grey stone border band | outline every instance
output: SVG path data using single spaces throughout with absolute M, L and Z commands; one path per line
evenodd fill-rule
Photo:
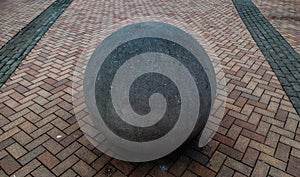
M 234 4 L 241 18 L 255 41 L 260 49 L 272 68 L 279 80 L 286 93 L 299 115 L 300 115 L 300 56 L 281 35 L 263 15 L 251 0 L 233 0 L 233 4 Z
M 16 69 L 21 62 L 29 53 L 56 20 L 72 2 L 72 0 L 56 0 L 46 9 L 33 20 L 28 24 L 21 30 L 10 40 L 0 49 L 0 89 L 2 86 Z

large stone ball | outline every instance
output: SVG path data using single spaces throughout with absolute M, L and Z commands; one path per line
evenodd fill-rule
M 129 25 L 117 30 L 99 44 L 88 63 L 84 78 L 84 95 L 88 111 L 97 129 L 105 137 L 96 148 L 116 158 L 129 161 L 147 161 L 159 158 L 170 153 L 203 130 L 210 113 L 215 95 L 216 81 L 213 66 L 206 52 L 193 37 L 177 27 L 168 24 L 156 22 L 143 22 Z

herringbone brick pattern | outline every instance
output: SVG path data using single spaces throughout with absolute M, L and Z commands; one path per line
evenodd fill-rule
M 29 1 L 27 0 L 18 0 L 12 1 L 8 0 L 6 1 L 1 1 L 0 12 L 0 48 L 4 46 L 6 42 L 7 42 L 15 35 L 24 27 L 44 10 L 55 0 L 46 0 L 48 1 L 42 0 Z
M 0 176 L 14 175 L 19 176 L 157 176 L 293 176 L 299 176 L 300 156 L 300 119 L 281 86 L 277 78 L 242 22 L 231 1 L 222 0 L 217 2 L 208 0 L 190 1 L 129 1 L 123 2 L 90 0 L 92 1 L 75 0 L 59 18 L 26 58 L 12 76 L 0 90 L 0 163 L 1 167 Z M 192 143 L 165 158 L 146 163 L 129 163 L 113 159 L 101 153 L 90 144 L 80 130 L 73 112 L 71 95 L 72 73 L 81 53 L 94 37 L 111 25 L 131 18 L 144 16 L 154 16 L 165 17 L 189 24 L 191 28 L 205 38 L 212 51 L 222 60 L 228 82 L 229 95 L 227 101 L 226 113 L 218 132 L 210 143 L 202 149 L 198 149 L 196 140 Z
M 298 1 L 289 0 L 281 1 L 277 0 L 271 1 L 264 1 L 254 0 L 254 1 L 256 5 L 261 11 L 264 15 L 281 34 L 298 53 L 300 53 L 300 2 Z

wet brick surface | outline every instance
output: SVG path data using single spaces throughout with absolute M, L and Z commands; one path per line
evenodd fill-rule
M 227 0 L 213 1 L 209 0 L 189 1 L 131 1 L 121 2 L 117 1 L 79 0 L 74 0 L 71 4 L 49 29 L 20 64 L 0 89 L 0 176 L 125 176 L 184 176 L 295 176 L 299 176 L 300 142 L 300 118 L 270 65 L 247 29 L 231 1 Z M 105 30 L 115 31 L 118 27 L 110 25 L 120 23 L 127 19 L 143 16 L 154 16 L 174 20 L 188 24 L 193 31 L 204 37 L 210 47 L 206 48 L 217 55 L 221 60 L 228 83 L 228 96 L 225 116 L 217 133 L 207 146 L 201 149 L 196 146 L 196 140 L 167 157 L 146 163 L 130 163 L 113 159 L 98 151 L 94 146 L 89 143 L 79 128 L 73 110 L 71 93 L 73 69 L 82 52 L 95 36 Z M 181 23 L 175 25 L 181 28 Z M 106 37 L 109 33 L 99 37 Z
M 243 21 L 262 52 L 270 64 L 278 78 L 280 82 L 290 99 L 297 111 L 300 115 L 300 56 L 289 44 L 275 28 L 268 21 L 260 12 L 259 10 L 251 0 L 233 0 L 234 3 Z

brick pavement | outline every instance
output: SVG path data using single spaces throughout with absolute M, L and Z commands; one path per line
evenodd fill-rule
M 255 0 L 253 1 L 260 10 L 264 15 L 270 22 L 282 35 L 296 51 L 300 54 L 300 3 L 299 1 L 289 0 L 282 1 L 278 0 L 270 1 L 263 1 Z
M 58 0 L 53 3 L 39 15 L 23 28 L 11 39 L 0 49 L 0 88 L 15 70 L 21 62 L 28 54 L 31 50 L 42 37 L 59 16 L 68 6 L 72 1 L 68 0 Z
M 5 1 L 1 1 L 0 12 L 0 47 L 1 49 L 4 45 L 6 43 L 24 27 L 37 16 L 53 2 L 55 1 L 53 0 L 47 0 L 49 1 L 41 0 L 30 1 L 26 0 L 15 0 L 13 1 L 7 0 Z
M 251 0 L 233 0 L 235 6 L 251 35 L 255 41 L 274 71 L 285 91 L 299 115 L 300 113 L 300 80 L 297 78 L 300 78 L 300 56 L 289 44 L 280 34 L 268 21 L 260 12 L 259 10 Z
M 147 176 L 286 176 L 299 176 L 300 156 L 300 119 L 271 68 L 240 18 L 231 1 L 222 0 L 217 2 L 204 0 L 198 2 L 192 1 L 154 1 L 148 2 L 140 1 L 116 2 L 90 0 L 92 1 L 75 0 L 46 33 L 0 90 L 0 163 L 1 167 L 0 176 L 14 175 L 19 176 Z M 211 142 L 203 148 L 198 148 L 196 140 L 164 158 L 149 163 L 129 163 L 110 158 L 100 152 L 90 144 L 79 129 L 72 109 L 71 94 L 72 75 L 74 67 L 81 53 L 94 37 L 112 24 L 119 23 L 126 19 L 143 16 L 153 16 L 166 17 L 189 24 L 191 28 L 205 38 L 212 51 L 222 60 L 228 82 L 229 95 L 227 101 L 226 113 L 217 134 Z

